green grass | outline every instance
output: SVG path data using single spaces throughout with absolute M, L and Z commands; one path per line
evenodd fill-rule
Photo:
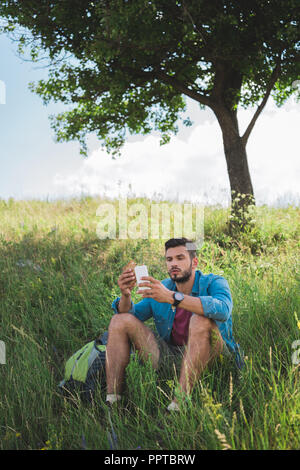
M 111 302 L 119 294 L 117 280 L 123 266 L 130 259 L 147 264 L 151 275 L 159 279 L 167 278 L 163 258 L 163 242 L 159 240 L 100 240 L 96 235 L 97 218 L 96 211 L 101 199 L 86 198 L 79 200 L 51 202 L 0 201 L 0 310 L 1 322 L 0 339 L 6 344 L 6 364 L 0 365 L 0 449 L 109 449 L 108 433 L 112 433 L 111 424 L 103 405 L 105 393 L 98 388 L 93 406 L 88 407 L 76 399 L 72 402 L 65 401 L 57 392 L 57 385 L 63 376 L 65 362 L 77 349 L 107 329 L 112 314 Z M 233 319 L 235 337 L 245 351 L 246 365 L 241 375 L 225 358 L 216 365 L 207 369 L 182 412 L 170 417 L 165 411 L 176 385 L 176 377 L 171 371 L 169 375 L 156 377 L 149 364 L 142 366 L 133 360 L 128 366 L 124 407 L 119 411 L 112 412 L 112 425 L 117 436 L 119 449 L 183 450 L 208 449 L 299 449 L 300 435 L 299 428 L 300 416 L 299 367 L 292 363 L 292 343 L 300 337 L 296 316 L 300 319 L 299 262 L 299 208 L 273 209 L 264 206 L 255 209 L 256 228 L 237 239 L 230 238 L 226 231 L 227 210 L 214 207 L 205 207 L 205 242 L 199 254 L 199 268 L 205 273 L 223 274 L 229 282 L 234 300 Z M 150 202 L 139 199 L 130 202 Z

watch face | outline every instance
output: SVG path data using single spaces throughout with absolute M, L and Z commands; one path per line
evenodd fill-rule
M 183 300 L 184 296 L 182 293 L 178 292 L 176 292 L 175 295 L 175 299 L 180 301 Z

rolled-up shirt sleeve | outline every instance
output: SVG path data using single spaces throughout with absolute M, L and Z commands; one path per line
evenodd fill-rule
M 220 277 L 216 277 L 211 283 L 208 288 L 209 295 L 199 297 L 203 306 L 204 316 L 213 320 L 223 322 L 227 321 L 231 314 L 233 306 L 233 302 L 228 283 L 225 278 Z
M 116 314 L 120 313 L 118 311 L 118 306 L 120 299 L 120 297 L 118 297 L 112 302 L 112 306 L 111 306 L 115 314 Z M 131 302 L 131 306 L 129 311 L 127 312 L 130 313 L 134 313 L 134 305 L 132 301 Z
M 135 304 L 131 301 L 131 306 L 129 310 L 128 309 L 128 313 L 131 313 L 140 320 L 144 322 L 152 316 L 151 299 L 147 298 L 146 298 Z M 112 308 L 115 314 L 118 314 L 118 304 L 120 300 L 120 297 L 117 297 L 112 303 Z

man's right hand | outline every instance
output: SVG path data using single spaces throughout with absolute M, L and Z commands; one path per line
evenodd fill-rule
M 133 269 L 126 269 L 120 276 L 118 280 L 118 285 L 121 291 L 122 295 L 126 297 L 130 297 L 132 289 L 135 287 L 136 283 L 136 277 Z

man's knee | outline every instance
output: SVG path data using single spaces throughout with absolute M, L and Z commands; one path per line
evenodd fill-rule
M 206 317 L 194 314 L 191 318 L 190 320 L 189 327 L 189 337 L 196 336 L 205 336 L 209 337 L 211 333 L 211 332 L 214 328 L 214 322 Z
M 122 313 L 120 314 L 115 314 L 111 319 L 108 330 L 109 332 L 112 331 L 119 330 L 126 331 L 126 332 L 132 328 L 132 327 L 136 327 L 140 321 L 135 316 L 130 313 Z
M 223 340 L 217 325 L 214 321 L 205 317 L 197 315 L 193 315 L 190 320 L 189 329 L 189 342 L 192 344 L 198 344 L 204 340 L 210 341 L 211 352 L 213 355 L 221 353 L 223 348 Z

